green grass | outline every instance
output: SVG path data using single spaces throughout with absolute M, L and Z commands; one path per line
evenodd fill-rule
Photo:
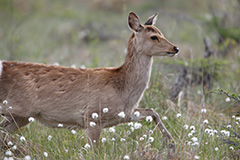
M 70 130 L 62 129 L 51 129 L 43 126 L 35 121 L 12 136 L 15 136 L 14 144 L 21 145 L 27 152 L 23 155 L 30 155 L 34 159 L 116 159 L 122 159 L 126 154 L 132 159 L 145 159 L 147 157 L 160 157 L 167 160 L 167 154 L 169 150 L 166 142 L 160 131 L 155 128 L 155 124 L 152 122 L 147 122 L 144 120 L 140 129 L 131 130 L 131 126 L 127 124 L 123 124 L 115 127 L 115 133 L 110 133 L 108 128 L 102 132 L 98 146 L 94 148 L 86 149 L 84 147 L 87 142 L 84 131 L 78 131 L 74 135 Z M 163 122 L 176 140 L 176 151 L 174 154 L 175 158 L 186 159 L 191 159 L 196 155 L 200 157 L 200 159 L 231 159 L 231 157 L 238 148 L 231 145 L 225 144 L 221 141 L 221 137 L 228 138 L 220 133 L 229 123 L 233 127 L 236 122 L 240 122 L 233 118 L 218 113 L 212 109 L 212 106 L 207 107 L 206 113 L 201 113 L 201 107 L 197 104 L 188 105 L 188 108 L 177 109 L 177 107 L 172 108 L 167 103 L 165 107 L 161 107 L 162 103 L 164 104 L 162 94 L 156 95 L 157 91 L 156 91 L 155 85 L 146 92 L 143 102 L 141 104 L 142 107 L 154 108 L 160 113 L 161 117 L 166 116 L 168 120 L 163 120 Z M 218 131 L 212 135 L 206 132 L 206 128 Z M 20 136 L 24 136 L 27 140 L 24 142 L 20 142 Z M 193 145 L 194 141 L 191 139 L 196 136 L 198 144 Z M 149 137 L 153 137 L 154 141 L 149 143 Z M 202 123 L 206 119 L 208 120 L 208 124 Z M 106 138 L 106 142 L 101 142 L 102 138 Z M 44 152 L 48 153 L 48 157 L 44 157 Z M 177 117 L 177 113 L 181 113 L 181 117 Z M 17 154 L 13 156 L 22 157 L 22 155 Z M 191 128 L 191 125 L 195 127 L 194 132 Z M 188 130 L 183 126 L 188 124 Z M 4 157 L 4 151 L 0 155 L 0 156 Z M 49 135 L 51 135 L 52 139 L 48 140 Z M 233 146 L 234 150 L 228 149 Z M 237 125 L 237 130 L 239 130 L 239 125 Z M 139 139 L 144 136 L 144 140 Z M 125 140 L 120 141 L 123 137 Z M 188 134 L 192 132 L 192 136 Z M 111 141 L 114 137 L 115 141 Z M 217 147 L 219 151 L 215 151 Z
M 230 131 L 240 132 L 239 125 L 234 126 L 239 121 L 232 117 L 236 112 L 232 113 L 229 109 L 233 109 L 237 103 L 232 100 L 226 103 L 226 96 L 213 94 L 206 96 L 206 113 L 202 113 L 202 103 L 201 86 L 190 86 L 183 91 L 188 95 L 181 98 L 180 102 L 170 102 L 169 94 L 179 72 L 179 66 L 200 63 L 204 52 L 203 38 L 207 36 L 212 40 L 212 49 L 218 50 L 216 43 L 216 33 L 212 32 L 215 28 L 206 28 L 202 15 L 209 14 L 206 8 L 207 1 L 192 1 L 185 6 L 186 1 L 179 1 L 174 3 L 165 1 L 161 3 L 155 0 L 146 3 L 145 1 L 137 2 L 133 0 L 127 2 L 122 10 L 106 10 L 89 2 L 73 0 L 67 1 L 57 1 L 49 2 L 37 0 L 25 4 L 26 8 L 13 1 L 13 13 L 9 9 L 10 2 L 1 2 L 0 9 L 0 20 L 7 23 L 0 23 L 0 59 L 39 62 L 49 64 L 58 62 L 62 65 L 70 66 L 74 64 L 78 67 L 84 65 L 88 67 L 117 66 L 122 64 L 125 56 L 124 52 L 130 32 L 127 26 L 127 13 L 132 10 L 139 14 L 142 22 L 156 12 L 160 13 L 156 25 L 164 34 L 166 38 L 180 47 L 180 56 L 173 58 L 155 58 L 152 72 L 151 81 L 140 104 L 141 108 L 153 108 L 163 117 L 168 117 L 163 122 L 176 141 L 176 151 L 170 155 L 182 160 L 198 158 L 205 159 L 239 159 L 239 147 L 224 143 L 222 138 L 229 138 L 221 134 L 221 130 L 226 130 L 226 126 L 231 124 Z M 161 132 L 156 127 L 154 123 L 143 120 L 141 128 L 133 131 L 127 123 L 115 127 L 116 132 L 111 134 L 107 128 L 102 133 L 97 147 L 88 149 L 84 147 L 87 142 L 85 131 L 81 130 L 72 135 L 71 130 L 47 128 L 35 121 L 13 134 L 14 139 L 13 144 L 21 146 L 26 150 L 25 154 L 14 153 L 14 159 L 18 159 L 28 155 L 33 159 L 84 159 L 88 160 L 99 159 L 107 160 L 112 159 L 123 159 L 126 154 L 132 159 L 167 159 L 170 150 Z M 225 57 L 214 56 L 210 61 L 216 61 L 221 66 L 217 70 L 218 75 L 214 82 L 213 88 L 220 88 L 232 92 L 239 93 L 239 77 L 240 69 L 239 47 L 233 47 L 229 56 Z M 205 132 L 206 128 L 218 131 L 212 136 Z M 1 150 L 0 159 L 6 157 L 6 150 Z M 229 137 L 233 141 L 239 141 L 239 138 L 234 138 L 232 132 Z M 192 145 L 194 136 L 199 144 Z M 190 130 L 190 126 L 195 126 L 195 133 Z M 20 141 L 21 136 L 26 138 L 25 142 Z M 149 143 L 149 137 L 153 137 L 154 141 Z M 106 142 L 102 143 L 102 138 L 106 138 Z M 202 122 L 207 119 L 208 125 Z M 177 113 L 181 113 L 181 117 L 177 117 Z M 184 125 L 188 125 L 188 129 L 184 129 Z M 43 156 L 45 151 L 49 157 Z M 52 139 L 48 140 L 50 134 Z M 188 134 L 192 132 L 192 137 Z M 126 141 L 121 141 L 122 137 Z

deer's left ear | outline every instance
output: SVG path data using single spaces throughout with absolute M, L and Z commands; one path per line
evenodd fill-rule
M 154 25 L 157 19 L 158 13 L 154 14 L 153 16 L 149 17 L 147 21 L 146 21 L 144 25 Z
M 142 31 L 141 30 L 145 27 L 142 26 L 139 18 L 134 12 L 130 12 L 128 18 L 128 22 L 130 29 L 136 32 Z

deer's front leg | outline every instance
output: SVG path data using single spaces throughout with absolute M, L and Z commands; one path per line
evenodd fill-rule
M 97 126 L 89 126 L 86 131 L 87 131 L 87 135 L 88 143 L 89 145 L 93 146 L 93 144 L 98 142 L 101 132 L 102 128 L 100 126 L 96 125 Z
M 134 111 L 130 118 L 130 121 L 137 121 L 145 119 L 148 116 L 152 116 L 153 119 L 157 125 L 159 129 L 160 129 L 164 136 L 165 137 L 169 140 L 170 144 L 169 145 L 170 148 L 175 148 L 175 142 L 173 138 L 166 128 L 165 127 L 160 118 L 159 114 L 152 109 L 139 108 L 135 108 L 137 109 L 134 109 Z M 140 114 L 138 117 L 137 114 L 134 114 L 135 112 L 139 112 Z

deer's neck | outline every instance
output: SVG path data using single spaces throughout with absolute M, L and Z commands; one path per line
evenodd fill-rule
M 145 55 L 143 55 L 141 50 L 137 49 L 134 45 L 134 39 L 130 39 L 128 45 L 128 51 L 124 64 L 122 65 L 122 69 L 124 72 L 125 76 L 124 90 L 123 95 L 127 102 L 126 106 L 130 108 L 132 107 L 136 107 L 141 99 L 145 90 L 148 85 L 150 77 L 152 64 L 152 57 Z

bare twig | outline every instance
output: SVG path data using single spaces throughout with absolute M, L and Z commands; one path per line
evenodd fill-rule
M 209 91 L 209 93 L 214 93 L 218 94 L 225 95 L 228 97 L 233 99 L 239 102 L 240 102 L 240 96 L 234 95 L 236 94 L 232 95 L 227 92 L 220 89 L 216 91 Z

